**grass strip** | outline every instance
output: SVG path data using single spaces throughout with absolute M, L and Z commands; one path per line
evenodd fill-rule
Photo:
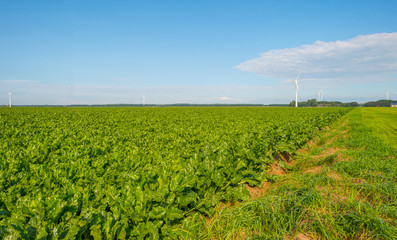
M 396 150 L 388 139 L 388 134 L 393 128 L 393 121 L 397 112 L 389 112 L 385 115 L 383 110 L 364 109 L 356 109 L 343 118 L 327 133 L 321 138 L 317 140 L 321 146 L 313 147 L 306 154 L 298 154 L 293 170 L 276 182 L 273 187 L 262 197 L 246 201 L 231 208 L 226 208 L 216 212 L 211 221 L 204 229 L 208 229 L 200 237 L 204 239 L 394 239 L 397 234 L 397 186 L 396 181 L 397 177 Z M 329 142 L 330 135 L 337 137 Z M 321 151 L 316 147 L 322 147 Z M 378 121 L 373 119 L 383 119 Z

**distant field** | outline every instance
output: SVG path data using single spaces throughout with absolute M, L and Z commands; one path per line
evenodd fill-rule
M 0 236 L 28 239 L 55 238 L 63 239 L 84 238 L 102 239 L 125 238 L 190 238 L 194 239 L 203 233 L 201 219 L 217 214 L 216 206 L 223 202 L 240 202 L 252 198 L 245 184 L 253 186 L 260 185 L 263 181 L 274 182 L 277 178 L 264 170 L 280 156 L 294 154 L 323 129 L 352 109 L 345 108 L 218 108 L 0 108 Z

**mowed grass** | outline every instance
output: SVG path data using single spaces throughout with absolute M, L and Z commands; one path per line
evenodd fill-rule
M 397 108 L 359 108 L 361 114 L 362 114 L 365 125 L 366 125 L 374 129 L 374 133 L 381 138 L 389 145 L 397 148 Z
M 285 174 L 275 176 L 275 180 L 263 196 L 240 203 L 229 204 L 225 203 L 221 204 L 216 214 L 203 220 L 201 228 L 205 231 L 200 234 L 200 238 L 207 239 L 397 239 L 397 163 L 397 149 L 393 147 L 393 140 L 396 136 L 389 136 L 390 131 L 395 131 L 395 120 L 397 111 L 389 109 L 363 109 L 356 109 L 341 119 L 329 130 L 314 142 L 307 146 L 305 150 L 292 157 L 294 161 L 283 167 Z

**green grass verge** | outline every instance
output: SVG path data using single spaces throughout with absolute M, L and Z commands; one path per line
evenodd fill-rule
M 397 108 L 360 108 L 359 111 L 361 114 L 365 125 L 373 129 L 373 132 L 379 137 L 387 144 L 392 147 L 397 148 Z
M 335 130 L 322 139 L 318 139 L 322 149 L 341 149 L 336 153 L 332 153 L 328 156 L 313 158 L 313 154 L 319 154 L 319 150 L 313 149 L 305 155 L 299 156 L 298 163 L 289 174 L 278 179 L 272 188 L 265 196 L 216 211 L 216 214 L 202 221 L 202 226 L 196 228 L 202 232 L 196 232 L 192 238 L 213 239 L 396 239 L 397 233 L 397 159 L 397 148 L 394 148 L 396 135 L 390 137 L 390 132 L 395 130 L 394 121 L 397 111 L 380 109 L 355 109 L 333 126 Z M 328 141 L 332 135 L 339 136 L 335 141 Z M 303 169 L 316 168 L 312 173 Z M 299 165 L 299 160 L 308 162 Z M 337 126 L 347 121 L 347 125 Z

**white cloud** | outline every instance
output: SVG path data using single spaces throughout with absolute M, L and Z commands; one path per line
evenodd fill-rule
M 224 96 L 221 97 L 216 99 L 219 101 L 228 102 L 241 102 L 241 99 L 236 99 Z
M 385 81 L 385 78 L 392 78 L 393 73 L 397 72 L 397 32 L 392 33 L 381 33 L 369 35 L 361 35 L 349 40 L 332 42 L 317 41 L 313 44 L 295 48 L 279 49 L 269 51 L 261 54 L 261 57 L 244 62 L 235 67 L 239 70 L 261 74 L 268 77 L 277 78 L 293 78 L 301 71 L 303 78 L 317 80 L 328 80 L 343 79 L 349 81 L 359 80 L 374 81 Z

